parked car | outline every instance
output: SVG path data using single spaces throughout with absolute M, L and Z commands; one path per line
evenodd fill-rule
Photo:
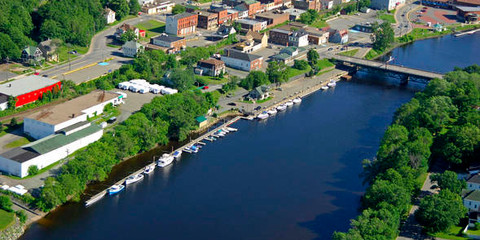
M 209 89 L 209 86 L 204 86 L 203 88 L 204 90 Z
M 34 75 L 38 76 L 40 73 L 39 72 L 35 72 Z
M 333 49 L 334 48 L 329 48 L 328 51 L 332 51 Z
M 254 110 L 260 110 L 261 108 L 261 106 L 257 106 Z
M 110 124 L 115 122 L 117 119 L 116 117 L 113 117 L 109 119 L 108 118 L 107 123 L 109 123 Z
M 236 106 L 237 104 L 233 102 L 231 102 L 226 105 L 232 106 Z

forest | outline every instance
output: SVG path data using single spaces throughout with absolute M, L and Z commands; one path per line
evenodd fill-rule
M 429 165 L 436 161 L 446 161 L 452 170 L 461 170 L 478 161 L 480 140 L 480 114 L 479 110 L 480 102 L 480 66 L 474 65 L 463 69 L 457 68 L 445 75 L 443 79 L 432 79 L 423 92 L 417 93 L 412 100 L 399 108 L 396 112 L 391 126 L 386 130 L 375 158 L 370 160 L 364 160 L 364 167 L 363 178 L 368 187 L 362 199 L 362 209 L 361 215 L 351 221 L 351 228 L 346 232 L 335 232 L 333 236 L 334 240 L 359 239 L 395 239 L 399 232 L 400 222 L 405 219 L 411 206 L 423 183 L 422 176 L 426 175 Z M 430 178 L 440 187 L 440 192 L 422 199 L 419 205 L 419 209 L 415 214 L 417 219 L 428 233 L 433 233 L 444 231 L 450 227 L 459 223 L 461 219 L 466 217 L 466 210 L 459 195 L 464 185 L 463 181 L 458 180 L 455 172 L 446 170 L 444 174 L 435 174 Z

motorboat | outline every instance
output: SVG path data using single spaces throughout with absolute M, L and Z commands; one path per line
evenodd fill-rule
M 297 104 L 301 103 L 302 99 L 298 97 L 294 99 L 293 98 L 293 103 L 296 104 Z
M 278 111 L 285 111 L 287 107 L 285 104 L 283 104 L 279 106 L 276 108 Z
M 108 194 L 111 195 L 117 194 L 118 193 L 125 189 L 125 186 L 123 185 L 112 185 L 108 190 Z
M 182 151 L 181 150 L 177 150 L 179 151 L 176 151 L 172 154 L 174 158 L 174 159 L 178 160 L 181 156 L 182 155 Z
M 229 133 L 231 131 L 227 130 L 229 129 L 223 128 L 220 130 L 226 133 Z
M 327 86 L 322 86 L 321 89 L 324 90 L 328 90 L 330 88 Z
M 169 165 L 173 162 L 174 158 L 172 155 L 168 154 L 164 153 L 166 154 L 164 154 L 157 160 L 157 164 L 158 166 L 163 168 L 164 167 L 168 166 Z
M 225 128 L 231 132 L 235 132 L 239 130 L 238 129 L 230 127 L 227 127 Z
M 142 174 L 135 174 L 137 175 L 129 176 L 125 181 L 125 185 L 131 184 L 139 181 L 143 179 L 144 177 L 144 175 Z
M 268 113 L 265 111 L 263 112 L 258 115 L 257 114 L 257 118 L 261 120 L 265 119 L 269 117 Z
M 293 101 L 290 100 L 288 101 L 284 104 L 288 107 L 293 106 L 294 102 L 293 104 Z
M 333 80 L 332 80 L 326 85 L 329 87 L 335 87 L 336 86 L 336 82 Z
M 278 111 L 274 108 L 271 109 L 266 112 L 270 115 L 275 115 L 277 112 Z
M 153 172 L 155 168 L 155 165 L 148 165 L 150 166 L 146 166 L 144 172 L 144 174 L 148 174 L 147 175 Z

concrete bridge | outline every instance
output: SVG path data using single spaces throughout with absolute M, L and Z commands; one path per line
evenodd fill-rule
M 435 78 L 443 78 L 443 74 L 439 73 L 426 71 L 417 69 L 400 66 L 394 65 L 390 65 L 383 62 L 368 60 L 363 59 L 344 56 L 338 55 L 334 55 L 334 59 L 345 64 L 345 63 L 353 65 L 360 67 L 364 67 L 382 70 L 401 74 L 407 76 L 407 81 L 409 77 L 415 77 L 427 79 L 429 80 Z

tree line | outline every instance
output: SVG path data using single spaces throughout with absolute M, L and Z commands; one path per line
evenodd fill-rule
M 466 168 L 478 158 L 480 141 L 480 114 L 478 110 L 480 103 L 480 68 L 477 64 L 463 69 L 457 68 L 453 71 L 445 75 L 443 79 L 432 79 L 423 92 L 417 93 L 412 100 L 399 108 L 395 113 L 392 125 L 386 130 L 375 158 L 371 160 L 364 160 L 363 164 L 364 168 L 362 175 L 364 182 L 369 184 L 362 201 L 362 214 L 351 221 L 351 228 L 346 232 L 335 232 L 333 236 L 334 240 L 355 239 L 395 239 L 399 232 L 400 220 L 405 218 L 413 199 L 418 193 L 423 183 L 418 181 L 427 172 L 430 161 L 437 159 L 446 159 L 453 168 Z M 429 232 L 443 231 L 456 224 L 464 217 L 466 212 L 459 194 L 464 184 L 456 179 L 456 174 L 448 171 L 443 174 L 433 176 L 431 180 L 437 182 L 441 190 L 439 194 L 426 197 L 420 203 L 420 208 L 416 214 L 417 218 Z

